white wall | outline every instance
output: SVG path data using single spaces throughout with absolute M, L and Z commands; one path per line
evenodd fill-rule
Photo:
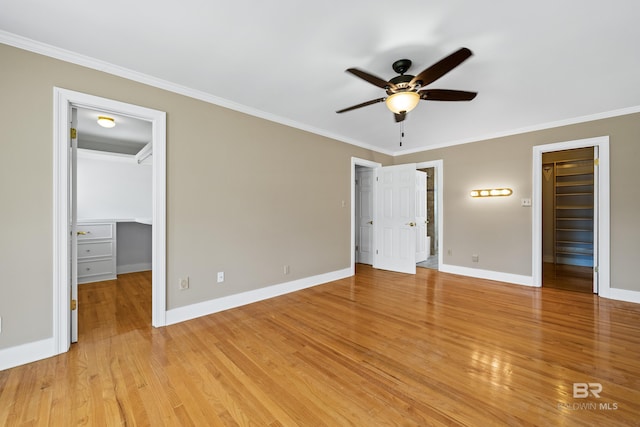
M 152 164 L 144 164 L 140 165 L 130 156 L 125 157 L 94 151 L 78 150 L 78 182 L 77 187 L 78 209 L 78 219 L 119 219 L 152 218 Z

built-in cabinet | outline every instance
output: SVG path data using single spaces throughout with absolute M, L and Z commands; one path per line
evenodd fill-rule
M 117 275 L 116 258 L 116 226 L 115 222 L 105 222 L 101 223 L 77 223 L 77 265 L 78 283 L 86 283 L 116 279 Z
M 585 159 L 557 161 L 553 163 L 554 177 L 554 262 L 558 264 L 566 264 L 593 267 L 594 242 L 594 159 Z

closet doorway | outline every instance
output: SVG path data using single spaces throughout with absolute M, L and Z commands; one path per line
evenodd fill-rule
M 532 286 L 554 287 L 553 279 L 564 276 L 579 282 L 580 276 L 591 284 L 590 290 L 583 285 L 579 286 L 581 290 L 607 297 L 611 296 L 610 274 L 610 171 L 609 136 L 591 138 L 533 146 L 533 189 Z M 543 281 L 543 269 L 545 265 L 551 273 Z M 569 289 L 571 285 L 560 285 L 555 286 Z M 547 153 L 557 153 L 548 157 Z M 590 152 L 592 157 L 587 159 Z
M 77 150 L 77 138 L 75 109 L 86 109 L 124 116 L 150 122 L 152 131 L 153 164 L 152 169 L 153 206 L 152 211 L 152 273 L 151 322 L 153 326 L 157 327 L 166 325 L 166 113 L 164 112 L 56 87 L 54 91 L 54 136 L 53 141 L 54 153 L 53 182 L 54 204 L 53 263 L 54 267 L 52 284 L 53 296 L 53 329 L 54 353 L 59 354 L 68 351 L 77 331 L 77 319 L 78 307 L 74 297 L 77 296 L 77 277 L 74 272 L 77 261 L 76 243 L 77 217 L 75 213 L 76 196 L 75 181 L 75 157 Z
M 552 288 L 587 293 L 598 292 L 594 286 L 593 269 L 596 265 L 594 245 L 597 241 L 596 212 L 594 204 L 597 187 L 594 179 L 595 147 L 580 148 L 544 153 L 542 157 L 543 247 L 543 271 L 542 286 Z

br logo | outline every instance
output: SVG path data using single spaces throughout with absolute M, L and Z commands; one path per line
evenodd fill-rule
M 600 398 L 600 394 L 602 391 L 602 387 L 601 383 L 573 383 L 573 398 L 587 398 L 591 394 L 596 398 Z

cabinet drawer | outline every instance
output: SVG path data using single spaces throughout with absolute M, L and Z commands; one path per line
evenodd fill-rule
M 98 239 L 113 239 L 113 224 L 109 223 L 103 223 L 99 224 L 77 224 L 77 234 L 78 241 Z
M 78 244 L 78 260 L 93 258 L 98 257 L 103 257 L 107 256 L 111 257 L 113 254 L 113 242 L 83 242 Z
M 78 262 L 78 278 L 90 277 L 100 275 L 113 275 L 115 278 L 115 272 L 113 258 L 109 259 L 103 260 L 88 261 Z

